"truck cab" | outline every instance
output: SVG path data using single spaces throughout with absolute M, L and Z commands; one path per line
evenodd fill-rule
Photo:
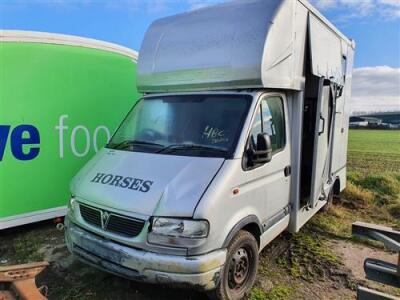
M 256 277 L 259 253 L 268 243 L 285 230 L 296 232 L 319 210 L 331 201 L 332 195 L 345 187 L 345 160 L 341 157 L 347 148 L 347 118 L 344 103 L 349 94 L 353 44 L 334 29 L 305 1 L 256 1 L 233 2 L 156 21 L 147 32 L 140 53 L 138 72 L 138 87 L 144 94 L 127 115 L 108 143 L 75 177 L 71 184 L 71 198 L 66 223 L 66 242 L 69 249 L 77 258 L 96 267 L 126 278 L 156 283 L 198 288 L 219 299 L 241 299 L 250 289 Z M 308 30 L 315 39 L 314 26 L 330 28 L 331 48 L 339 45 L 334 61 L 324 59 L 316 68 L 312 55 L 319 57 L 307 36 Z M 340 63 L 340 72 L 334 76 L 330 73 L 337 68 L 329 68 L 322 74 L 326 62 L 337 67 L 337 55 Z M 204 31 L 205 20 L 219 29 L 212 33 Z M 290 54 L 282 44 L 287 40 L 293 46 Z M 236 19 L 237 12 L 244 12 L 248 18 Z M 293 31 L 288 34 L 285 26 L 290 21 Z M 288 19 L 296 11 L 296 18 Z

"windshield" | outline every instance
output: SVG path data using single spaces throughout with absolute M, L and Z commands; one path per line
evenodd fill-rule
M 180 96 L 167 96 L 143 98 L 135 105 L 116 132 L 107 146 L 109 148 L 129 151 L 180 155 L 222 157 L 228 157 L 232 155 L 244 121 L 251 103 L 252 96 L 247 95 L 184 95 Z

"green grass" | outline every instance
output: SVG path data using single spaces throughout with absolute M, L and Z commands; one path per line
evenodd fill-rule
M 400 130 L 350 130 L 349 135 L 349 152 L 358 152 L 382 154 L 393 154 L 400 155 Z
M 14 238 L 10 246 L 5 251 L 4 255 L 11 263 L 16 264 L 20 264 L 43 260 L 43 254 L 39 254 L 39 250 L 42 245 L 43 238 L 41 237 L 38 238 L 34 232 L 29 232 L 22 235 L 19 235 Z
M 326 246 L 325 241 L 319 234 L 312 230 L 313 225 L 307 224 L 302 230 L 302 231 L 292 236 L 290 240 L 290 246 L 286 253 L 277 259 L 277 264 L 287 270 L 291 276 L 312 282 L 315 278 L 321 279 L 329 275 L 328 270 L 339 265 L 339 261 L 336 255 Z
M 356 171 L 361 173 L 384 172 L 399 172 L 400 168 L 400 130 L 350 130 L 349 134 L 348 155 L 348 161 L 349 171 Z
M 345 200 L 351 200 L 346 203 L 355 206 L 361 207 L 370 212 L 365 216 L 382 223 L 393 223 L 400 227 L 400 131 L 396 130 L 350 130 L 349 135 L 348 166 L 348 187 L 344 194 Z
M 254 287 L 251 291 L 249 299 L 252 300 L 280 300 L 287 299 L 291 296 L 293 292 L 293 288 L 282 285 L 275 285 L 271 290 L 266 292 L 266 291 L 257 287 Z

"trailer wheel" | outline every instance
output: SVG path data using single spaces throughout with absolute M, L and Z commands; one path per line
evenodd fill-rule
M 258 264 L 258 245 L 256 240 L 252 234 L 242 229 L 233 239 L 230 243 L 227 249 L 228 250 L 226 262 L 222 271 L 220 282 L 215 290 L 209 295 L 211 299 L 228 300 L 238 300 L 243 298 L 253 285 L 256 277 Z

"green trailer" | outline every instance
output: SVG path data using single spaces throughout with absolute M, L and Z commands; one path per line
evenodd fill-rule
M 114 44 L 86 38 L 47 33 L 1 30 L 0 35 L 0 229 L 63 216 L 66 212 L 66 204 L 69 197 L 69 184 L 72 177 L 109 139 L 116 127 L 139 97 L 136 87 L 136 74 L 137 52 Z

